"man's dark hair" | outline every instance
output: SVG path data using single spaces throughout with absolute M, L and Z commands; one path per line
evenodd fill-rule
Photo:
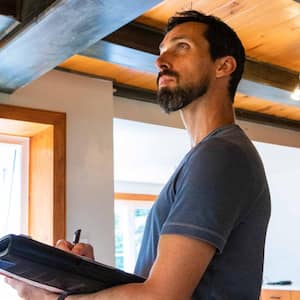
M 240 40 L 235 31 L 217 17 L 210 15 L 206 15 L 194 10 L 189 10 L 187 11 L 179 12 L 174 16 L 169 19 L 166 29 L 166 33 L 170 31 L 176 26 L 183 23 L 190 22 L 197 22 L 202 23 L 207 25 L 207 29 L 204 35 L 209 44 L 209 49 L 212 60 L 226 56 L 231 56 L 235 58 L 237 65 L 236 69 L 231 75 L 229 83 L 228 91 L 233 103 L 237 87 L 242 75 L 244 69 L 245 55 L 245 51 L 243 46 Z

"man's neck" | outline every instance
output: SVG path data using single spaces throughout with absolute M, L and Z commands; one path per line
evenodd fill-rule
M 191 139 L 191 146 L 193 147 L 200 142 L 211 132 L 217 128 L 230 124 L 234 124 L 234 114 L 232 105 L 229 99 L 222 100 L 218 101 L 208 101 L 203 99 L 199 99 L 192 102 L 186 107 L 180 111 L 181 118 L 188 132 Z

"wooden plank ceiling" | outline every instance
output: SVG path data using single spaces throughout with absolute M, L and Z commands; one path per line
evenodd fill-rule
M 242 84 L 235 100 L 235 107 L 237 108 L 274 116 L 285 119 L 300 121 L 300 103 L 294 102 L 289 98 L 290 93 L 297 83 L 300 70 L 300 4 L 292 0 L 275 0 L 271 1 L 251 0 L 230 1 L 226 0 L 196 0 L 192 1 L 172 0 L 166 0 L 136 19 L 134 23 L 128 25 L 119 31 L 104 39 L 106 41 L 131 47 L 148 54 L 157 55 L 157 50 L 152 46 L 145 45 L 145 49 L 141 49 L 136 36 L 130 34 L 129 25 L 142 24 L 150 32 L 156 30 L 161 33 L 169 17 L 184 9 L 194 9 L 218 16 L 235 29 L 242 40 L 245 47 L 248 60 L 244 79 L 253 80 L 261 84 L 258 88 L 250 85 L 250 90 Z M 140 53 L 133 54 L 113 47 L 100 41 L 93 49 L 89 49 L 68 59 L 60 65 L 61 68 L 111 79 L 118 83 L 153 91 L 156 89 L 155 78 L 156 78 L 155 69 L 149 68 L 146 62 L 154 58 L 145 57 L 144 61 L 139 57 Z M 271 93 L 263 85 L 270 85 L 273 89 Z M 158 46 L 155 36 L 149 40 Z M 248 66 L 253 62 L 259 64 L 256 66 Z M 114 54 L 109 57 L 107 53 Z M 109 47 L 109 52 L 104 50 Z M 134 41 L 130 46 L 130 40 Z M 273 96 L 277 93 L 277 99 Z M 280 88 L 284 90 L 275 89 Z
M 91 1 L 71 0 L 39 0 L 40 8 L 36 7 L 36 0 L 23 0 L 23 12 L 19 13 L 26 22 L 22 29 L 13 32 L 0 41 L 0 92 L 11 92 L 56 66 L 60 69 L 113 80 L 117 90 L 122 90 L 121 86 L 137 88 L 145 94 L 137 99 L 144 99 L 148 97 L 148 101 L 154 101 L 156 86 L 156 72 L 154 62 L 158 54 L 158 45 L 163 36 L 163 29 L 169 17 L 185 9 L 193 9 L 218 16 L 235 29 L 245 46 L 247 58 L 245 73 L 235 100 L 236 111 L 252 112 L 262 115 L 275 117 L 279 120 L 290 121 L 300 127 L 300 102 L 295 102 L 290 99 L 290 94 L 299 81 L 298 76 L 300 69 L 300 4 L 294 0 L 274 0 L 270 1 L 252 0 L 158 0 L 144 1 L 136 0 L 112 1 L 95 0 Z M 28 55 L 29 49 L 39 49 L 33 51 L 34 55 Z M 38 15 L 40 22 L 33 22 Z M 83 33 L 74 35 L 74 31 Z M 96 31 L 91 30 L 96 25 Z M 0 4 L 0 18 L 2 13 Z M 65 39 L 61 38 L 61 31 Z

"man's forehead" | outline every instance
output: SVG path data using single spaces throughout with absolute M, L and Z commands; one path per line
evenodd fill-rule
M 207 29 L 207 25 L 202 23 L 196 22 L 184 22 L 186 23 L 179 24 L 177 25 L 165 35 L 165 36 L 159 47 L 161 49 L 166 43 L 175 41 L 180 40 L 186 40 L 195 41 L 200 40 L 202 36 L 204 39 L 204 33 Z
M 189 22 L 182 23 L 177 25 L 171 30 L 166 34 L 166 36 L 176 34 L 185 34 L 183 33 L 190 34 L 196 32 L 196 34 L 200 34 L 205 32 L 207 28 L 207 25 L 203 23 L 193 21 L 189 21 Z

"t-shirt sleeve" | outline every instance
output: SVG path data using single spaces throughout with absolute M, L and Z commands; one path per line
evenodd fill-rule
M 228 143 L 216 138 L 208 141 L 195 150 L 178 175 L 174 183 L 174 202 L 167 219 L 162 229 L 161 234 L 178 234 L 187 236 L 205 241 L 215 246 L 218 252 L 222 252 L 228 238 L 235 225 L 237 224 L 249 206 L 249 192 L 251 188 L 251 174 L 246 155 L 234 144 Z

